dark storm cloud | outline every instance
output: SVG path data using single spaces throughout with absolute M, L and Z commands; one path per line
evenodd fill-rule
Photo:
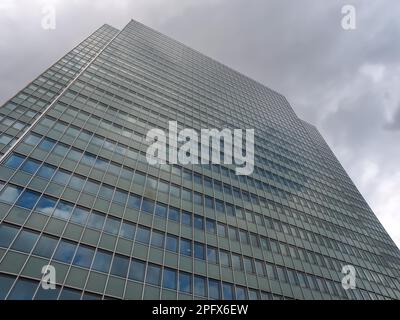
M 400 148 L 396 147 L 400 138 L 400 77 L 400 40 L 400 2 L 395 0 L 369 1 L 262 0 L 178 1 L 95 1 L 84 0 L 78 1 L 56 1 L 57 15 L 57 28 L 53 31 L 43 31 L 40 27 L 40 4 L 47 1 L 25 1 L 25 8 L 17 8 L 17 13 L 5 15 L 0 9 L 0 61 L 8 61 L 0 66 L 0 102 L 6 99 L 96 28 L 105 22 L 120 28 L 132 17 L 224 63 L 285 95 L 298 115 L 316 125 L 394 239 L 400 244 L 400 228 L 399 217 L 400 199 L 397 195 L 400 188 L 399 168 Z M 349 2 L 356 7 L 357 30 L 346 31 L 341 28 L 341 7 Z

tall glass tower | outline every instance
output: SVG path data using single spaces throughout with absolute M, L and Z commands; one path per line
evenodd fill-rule
M 356 188 L 315 127 L 299 119 L 283 96 L 257 82 L 174 40 L 132 20 L 120 31 L 104 25 L 29 84 L 0 108 L 0 299 L 400 299 L 400 252 Z M 179 128 L 255 128 L 255 166 L 252 175 L 235 175 L 234 165 L 150 165 L 146 160 L 146 133 L 153 128 L 167 130 L 169 121 L 177 121 Z M 56 288 L 48 287 L 53 278 Z

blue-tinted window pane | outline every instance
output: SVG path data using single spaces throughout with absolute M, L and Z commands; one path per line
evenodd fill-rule
M 21 168 L 22 170 L 31 174 L 34 174 L 38 169 L 40 165 L 40 163 L 39 162 L 28 159 L 23 165 Z
M 52 198 L 46 196 L 42 196 L 40 200 L 38 202 L 36 206 L 35 211 L 37 211 L 47 215 L 51 215 L 53 213 L 54 209 L 56 206 L 56 200 Z
M 89 268 L 91 264 L 94 254 L 94 250 L 88 247 L 80 245 L 75 255 L 73 262 L 74 265 L 77 265 L 85 268 Z
M 180 252 L 182 255 L 191 256 L 192 256 L 192 244 L 190 240 L 182 239 L 180 239 Z
M 104 231 L 118 236 L 121 220 L 108 216 L 105 223 L 104 227 Z
M 16 235 L 19 229 L 14 227 L 2 224 L 0 226 L 0 247 L 5 247 L 5 248 L 9 247 L 9 246 Z
M 64 287 L 59 298 L 61 300 L 80 300 L 82 292 L 77 290 L 66 288 Z
M 102 250 L 98 250 L 96 253 L 93 263 L 92 268 L 95 270 L 103 272 L 108 273 L 111 263 L 112 258 L 112 254 L 108 253 L 107 252 Z
M 159 216 L 163 218 L 166 218 L 167 216 L 167 206 L 160 203 L 157 203 L 155 209 L 155 213 L 158 217 Z
M 32 209 L 36 203 L 39 197 L 39 193 L 28 190 L 25 190 L 21 195 L 18 200 L 17 199 L 16 205 L 29 209 Z
M 56 217 L 58 217 L 65 220 L 68 220 L 72 212 L 73 208 L 73 206 L 63 201 L 60 201 L 57 206 L 53 214 Z
M 215 234 L 216 232 L 216 224 L 214 220 L 208 219 L 206 221 L 206 230 L 207 232 Z
M 60 287 L 56 287 L 55 289 L 43 289 L 41 285 L 39 285 L 39 287 L 34 299 L 37 300 L 57 300 L 58 296 L 60 292 Z
M 136 241 L 141 242 L 147 244 L 149 243 L 150 237 L 150 229 L 148 228 L 143 227 L 139 227 L 137 228 L 136 237 Z
M 178 241 L 177 237 L 171 235 L 167 235 L 166 242 L 166 249 L 175 252 L 177 252 L 178 246 Z
M 169 219 L 174 221 L 179 222 L 180 218 L 180 214 L 179 209 L 171 207 L 169 207 L 169 211 L 168 216 Z
M 12 154 L 7 160 L 5 163 L 5 165 L 11 168 L 15 168 L 14 169 L 18 168 L 25 158 L 25 157 L 20 156 L 15 154 Z
M 63 240 L 62 240 L 59 245 L 54 256 L 54 259 L 65 263 L 71 263 L 76 248 L 76 244 Z
M 187 293 L 192 293 L 192 278 L 191 274 L 187 273 L 180 272 L 179 275 L 179 291 Z
M 194 245 L 194 254 L 195 258 L 205 260 L 205 248 L 204 244 L 195 242 Z
M 146 283 L 156 285 L 160 285 L 161 275 L 161 268 L 158 266 L 151 264 L 149 264 L 147 268 L 146 281 Z
M 246 290 L 244 287 L 236 287 L 236 300 L 245 300 L 247 299 Z
M 120 232 L 120 236 L 128 239 L 132 240 L 134 239 L 135 231 L 135 225 L 131 223 L 124 221 L 122 224 Z
M 43 150 L 48 151 L 50 151 L 55 144 L 55 142 L 54 141 L 47 138 L 45 138 L 39 145 L 38 147 Z
M 145 212 L 150 213 L 152 214 L 154 210 L 154 201 L 149 199 L 144 198 L 142 204 L 142 210 Z
M 125 278 L 127 274 L 129 263 L 129 259 L 125 257 L 117 255 L 115 255 L 114 258 L 112 265 L 111 272 L 111 274 L 119 276 Z
M 49 165 L 45 164 L 43 164 L 41 168 L 39 170 L 37 174 L 39 176 L 46 179 L 51 179 L 56 169 L 53 167 Z
M 183 211 L 182 214 L 182 224 L 189 225 L 187 226 L 192 226 L 192 214 L 189 212 Z
M 88 226 L 96 229 L 100 229 L 101 230 L 103 226 L 105 218 L 106 217 L 102 214 L 94 212 L 92 212 L 89 218 L 88 222 Z
M 6 275 L 4 274 L 0 274 L 0 300 L 4 300 L 9 290 L 14 282 L 15 278 L 16 277 Z
M 194 217 L 194 227 L 197 229 L 203 230 L 204 228 L 204 221 L 203 217 L 196 215 Z
M 217 250 L 214 248 L 207 246 L 207 259 L 209 263 L 212 263 L 217 264 L 218 262 L 217 254 Z
M 144 282 L 145 268 L 145 263 L 141 261 L 133 259 L 131 262 L 129 274 L 129 279 L 136 280 L 142 282 Z
M 162 248 L 164 247 L 164 233 L 153 230 L 152 234 L 151 245 Z
M 208 281 L 209 294 L 209 298 L 214 299 L 221 299 L 221 294 L 220 285 L 219 281 L 214 280 L 210 279 Z
M 128 196 L 129 195 L 125 192 L 118 190 L 116 190 L 114 194 L 114 196 L 113 201 L 116 202 L 120 203 L 124 205 L 126 203 Z
M 52 180 L 62 185 L 66 185 L 68 182 L 71 175 L 71 174 L 64 171 L 62 171 L 58 170 L 54 176 Z
M 77 207 L 76 206 L 72 213 L 71 220 L 69 221 L 79 224 L 84 225 L 86 222 L 89 215 L 89 211 L 83 208 Z
M 175 290 L 177 289 L 177 271 L 172 269 L 166 268 L 164 269 L 163 280 L 163 287 Z
M 140 208 L 141 201 L 141 197 L 138 196 L 133 194 L 130 194 L 128 201 L 128 202 L 127 206 L 131 208 L 138 209 Z
M 18 251 L 27 252 L 27 253 L 31 251 L 31 250 L 35 244 L 37 239 L 38 239 L 38 234 L 30 231 L 24 230 L 22 230 L 17 237 L 13 244 L 11 248 Z
M 43 235 L 42 235 L 39 240 L 34 250 L 33 249 L 33 254 L 49 258 L 51 257 L 57 245 L 58 241 L 58 239 L 51 237 Z
M 206 281 L 204 277 L 196 276 L 194 276 L 194 293 L 195 295 L 204 297 L 207 296 L 206 289 Z
M 38 286 L 38 282 L 25 279 L 18 279 L 8 297 L 9 300 L 32 300 L 34 294 L 36 289 Z
M 233 300 L 234 298 L 233 289 L 232 285 L 231 285 L 227 283 L 223 283 L 223 299 L 226 300 Z

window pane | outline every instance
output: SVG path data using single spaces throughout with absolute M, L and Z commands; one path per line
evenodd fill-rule
M 71 221 L 79 224 L 84 225 L 86 222 L 89 215 L 89 211 L 83 208 L 77 207 L 75 207 L 71 217 Z
M 57 206 L 53 214 L 53 216 L 58 217 L 65 220 L 68 220 L 72 212 L 73 208 L 73 206 L 68 203 L 64 202 L 65 201 L 60 201 Z
M 166 242 L 166 249 L 175 252 L 177 252 L 178 245 L 178 241 L 177 237 L 171 235 L 167 235 Z
M 48 236 L 42 235 L 39 240 L 34 250 L 33 249 L 33 254 L 34 254 L 48 258 L 50 258 L 52 255 L 56 247 L 58 242 L 57 238 L 50 237 Z
M 233 300 L 234 298 L 233 290 L 233 286 L 227 283 L 223 283 L 223 299 L 226 300 Z
M 138 196 L 133 194 L 130 194 L 128 201 L 128 207 L 136 209 L 139 209 L 140 207 L 141 201 L 141 197 Z
M 163 287 L 176 290 L 177 288 L 177 273 L 175 270 L 167 268 L 164 269 L 163 280 Z
M 188 293 L 192 293 L 192 279 L 191 274 L 187 273 L 180 272 L 179 275 L 179 291 Z
M 46 196 L 42 196 L 40 200 L 38 202 L 36 206 L 35 211 L 41 212 L 42 213 L 46 215 L 51 215 L 53 212 L 56 206 L 56 199 L 51 198 Z
M 206 289 L 206 283 L 205 278 L 198 276 L 194 276 L 194 294 L 200 296 L 204 297 L 207 296 Z
M 94 254 L 94 250 L 88 247 L 80 245 L 77 251 L 72 264 L 77 265 L 85 268 L 89 268 L 91 264 Z
M 167 216 L 167 206 L 163 204 L 159 203 L 157 203 L 155 209 L 155 213 L 158 217 L 159 216 L 163 218 L 166 218 Z
M 161 273 L 161 268 L 158 266 L 151 264 L 149 264 L 147 268 L 146 281 L 146 283 L 157 285 L 160 285 Z
M 110 233 L 114 235 L 118 235 L 121 221 L 118 219 L 108 216 L 105 223 L 104 227 L 104 231 Z
M 181 237 L 180 242 L 180 252 L 182 255 L 191 256 L 192 256 L 192 244 L 190 240 L 182 239 Z
M 199 216 L 200 215 L 195 215 L 194 218 L 194 226 L 196 229 L 203 230 L 204 228 L 204 221 L 203 217 Z
M 108 273 L 109 269 L 111 264 L 112 254 L 102 250 L 98 250 L 96 253 L 93 263 L 92 268 L 95 270 L 103 272 Z
M 95 213 L 97 212 L 92 212 L 89 218 L 88 225 L 90 227 L 101 230 L 102 229 L 105 218 L 103 214 Z
M 236 299 L 239 300 L 245 300 L 247 299 L 246 290 L 246 289 L 242 287 L 238 287 L 237 285 L 235 292 L 236 290 Z
M 0 247 L 5 247 L 5 248 L 9 247 L 9 246 L 16 235 L 19 229 L 14 227 L 2 224 L 0 224 Z
M 218 262 L 217 257 L 217 253 L 216 249 L 211 247 L 207 246 L 207 258 L 208 262 L 217 264 Z
M 144 282 L 145 267 L 145 263 L 141 261 L 132 259 L 129 274 L 129 278 L 133 280 L 138 280 L 136 281 Z
M 19 198 L 16 203 L 16 205 L 29 209 L 32 209 L 36 203 L 39 197 L 39 193 L 28 190 L 25 190 Z
M 209 297 L 212 299 L 221 299 L 220 285 L 219 281 L 214 280 L 210 279 L 208 280 L 209 292 Z
M 32 300 L 34 294 L 36 289 L 38 286 L 38 282 L 24 279 L 18 279 L 17 282 L 14 287 L 10 293 L 8 297 L 9 300 Z
M 40 163 L 39 162 L 28 159 L 23 165 L 21 168 L 24 171 L 28 173 L 33 174 L 37 171 L 40 165 Z
M 37 174 L 39 176 L 46 179 L 50 179 L 53 175 L 55 171 L 55 168 L 49 165 L 45 164 L 43 164 L 41 168 L 39 170 Z
M 151 245 L 162 248 L 164 247 L 164 233 L 163 233 L 153 230 L 152 234 Z
M 124 221 L 122 224 L 120 232 L 120 236 L 128 239 L 132 240 L 134 239 L 135 231 L 135 225 L 131 223 Z
M 194 252 L 195 258 L 196 258 L 200 259 L 205 260 L 205 248 L 204 244 L 195 242 L 194 245 Z
M 65 263 L 70 263 L 72 260 L 76 247 L 77 246 L 73 243 L 62 240 L 59 245 L 54 256 L 54 259 Z
M 11 248 L 18 251 L 26 252 L 26 253 L 30 252 L 34 245 L 35 245 L 36 241 L 38 238 L 38 234 L 30 231 L 24 230 L 22 230 L 17 237 L 13 244 Z
M 169 207 L 169 212 L 168 217 L 169 219 L 174 221 L 179 222 L 180 218 L 180 214 L 179 209 L 173 207 Z
M 137 227 L 136 237 L 136 241 L 141 242 L 147 244 L 149 244 L 150 238 L 150 230 L 149 228 L 141 227 Z
M 18 168 L 23 161 L 24 161 L 25 157 L 20 156 L 15 154 L 13 154 L 6 160 L 5 165 L 11 168 L 15 168 L 14 169 Z
M 114 258 L 112 265 L 111 271 L 111 275 L 112 274 L 125 278 L 127 274 L 129 263 L 129 259 L 125 257 L 117 255 L 115 255 Z

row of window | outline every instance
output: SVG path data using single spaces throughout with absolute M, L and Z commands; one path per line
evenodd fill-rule
M 161 266 L 151 263 L 147 263 L 141 260 L 128 257 L 103 250 L 65 240 L 23 229 L 18 233 L 19 229 L 8 224 L 0 224 L 0 247 L 7 247 L 11 245 L 11 249 L 40 256 L 57 261 L 125 278 L 183 292 L 216 299 L 221 299 L 221 292 L 224 292 L 223 299 L 234 299 L 233 285 L 228 283 L 222 283 L 222 291 L 219 280 L 208 279 L 208 296 L 206 290 L 206 278 L 188 273 Z M 243 257 L 244 268 L 253 272 L 257 269 L 257 273 L 266 276 L 270 279 L 309 289 L 344 298 L 367 299 L 377 299 L 376 294 L 355 290 L 353 294 L 346 295 L 346 291 L 342 289 L 339 283 L 287 268 L 257 261 L 254 266 L 250 258 Z M 228 254 L 220 250 L 221 265 L 230 264 Z M 232 255 L 232 263 L 237 264 L 237 268 L 243 268 L 239 255 Z M 191 250 L 186 244 L 179 250 Z M 238 299 L 248 298 L 241 294 Z M 228 286 L 225 290 L 223 285 Z M 164 271 L 164 277 L 161 276 Z M 217 259 L 215 255 L 213 259 Z

